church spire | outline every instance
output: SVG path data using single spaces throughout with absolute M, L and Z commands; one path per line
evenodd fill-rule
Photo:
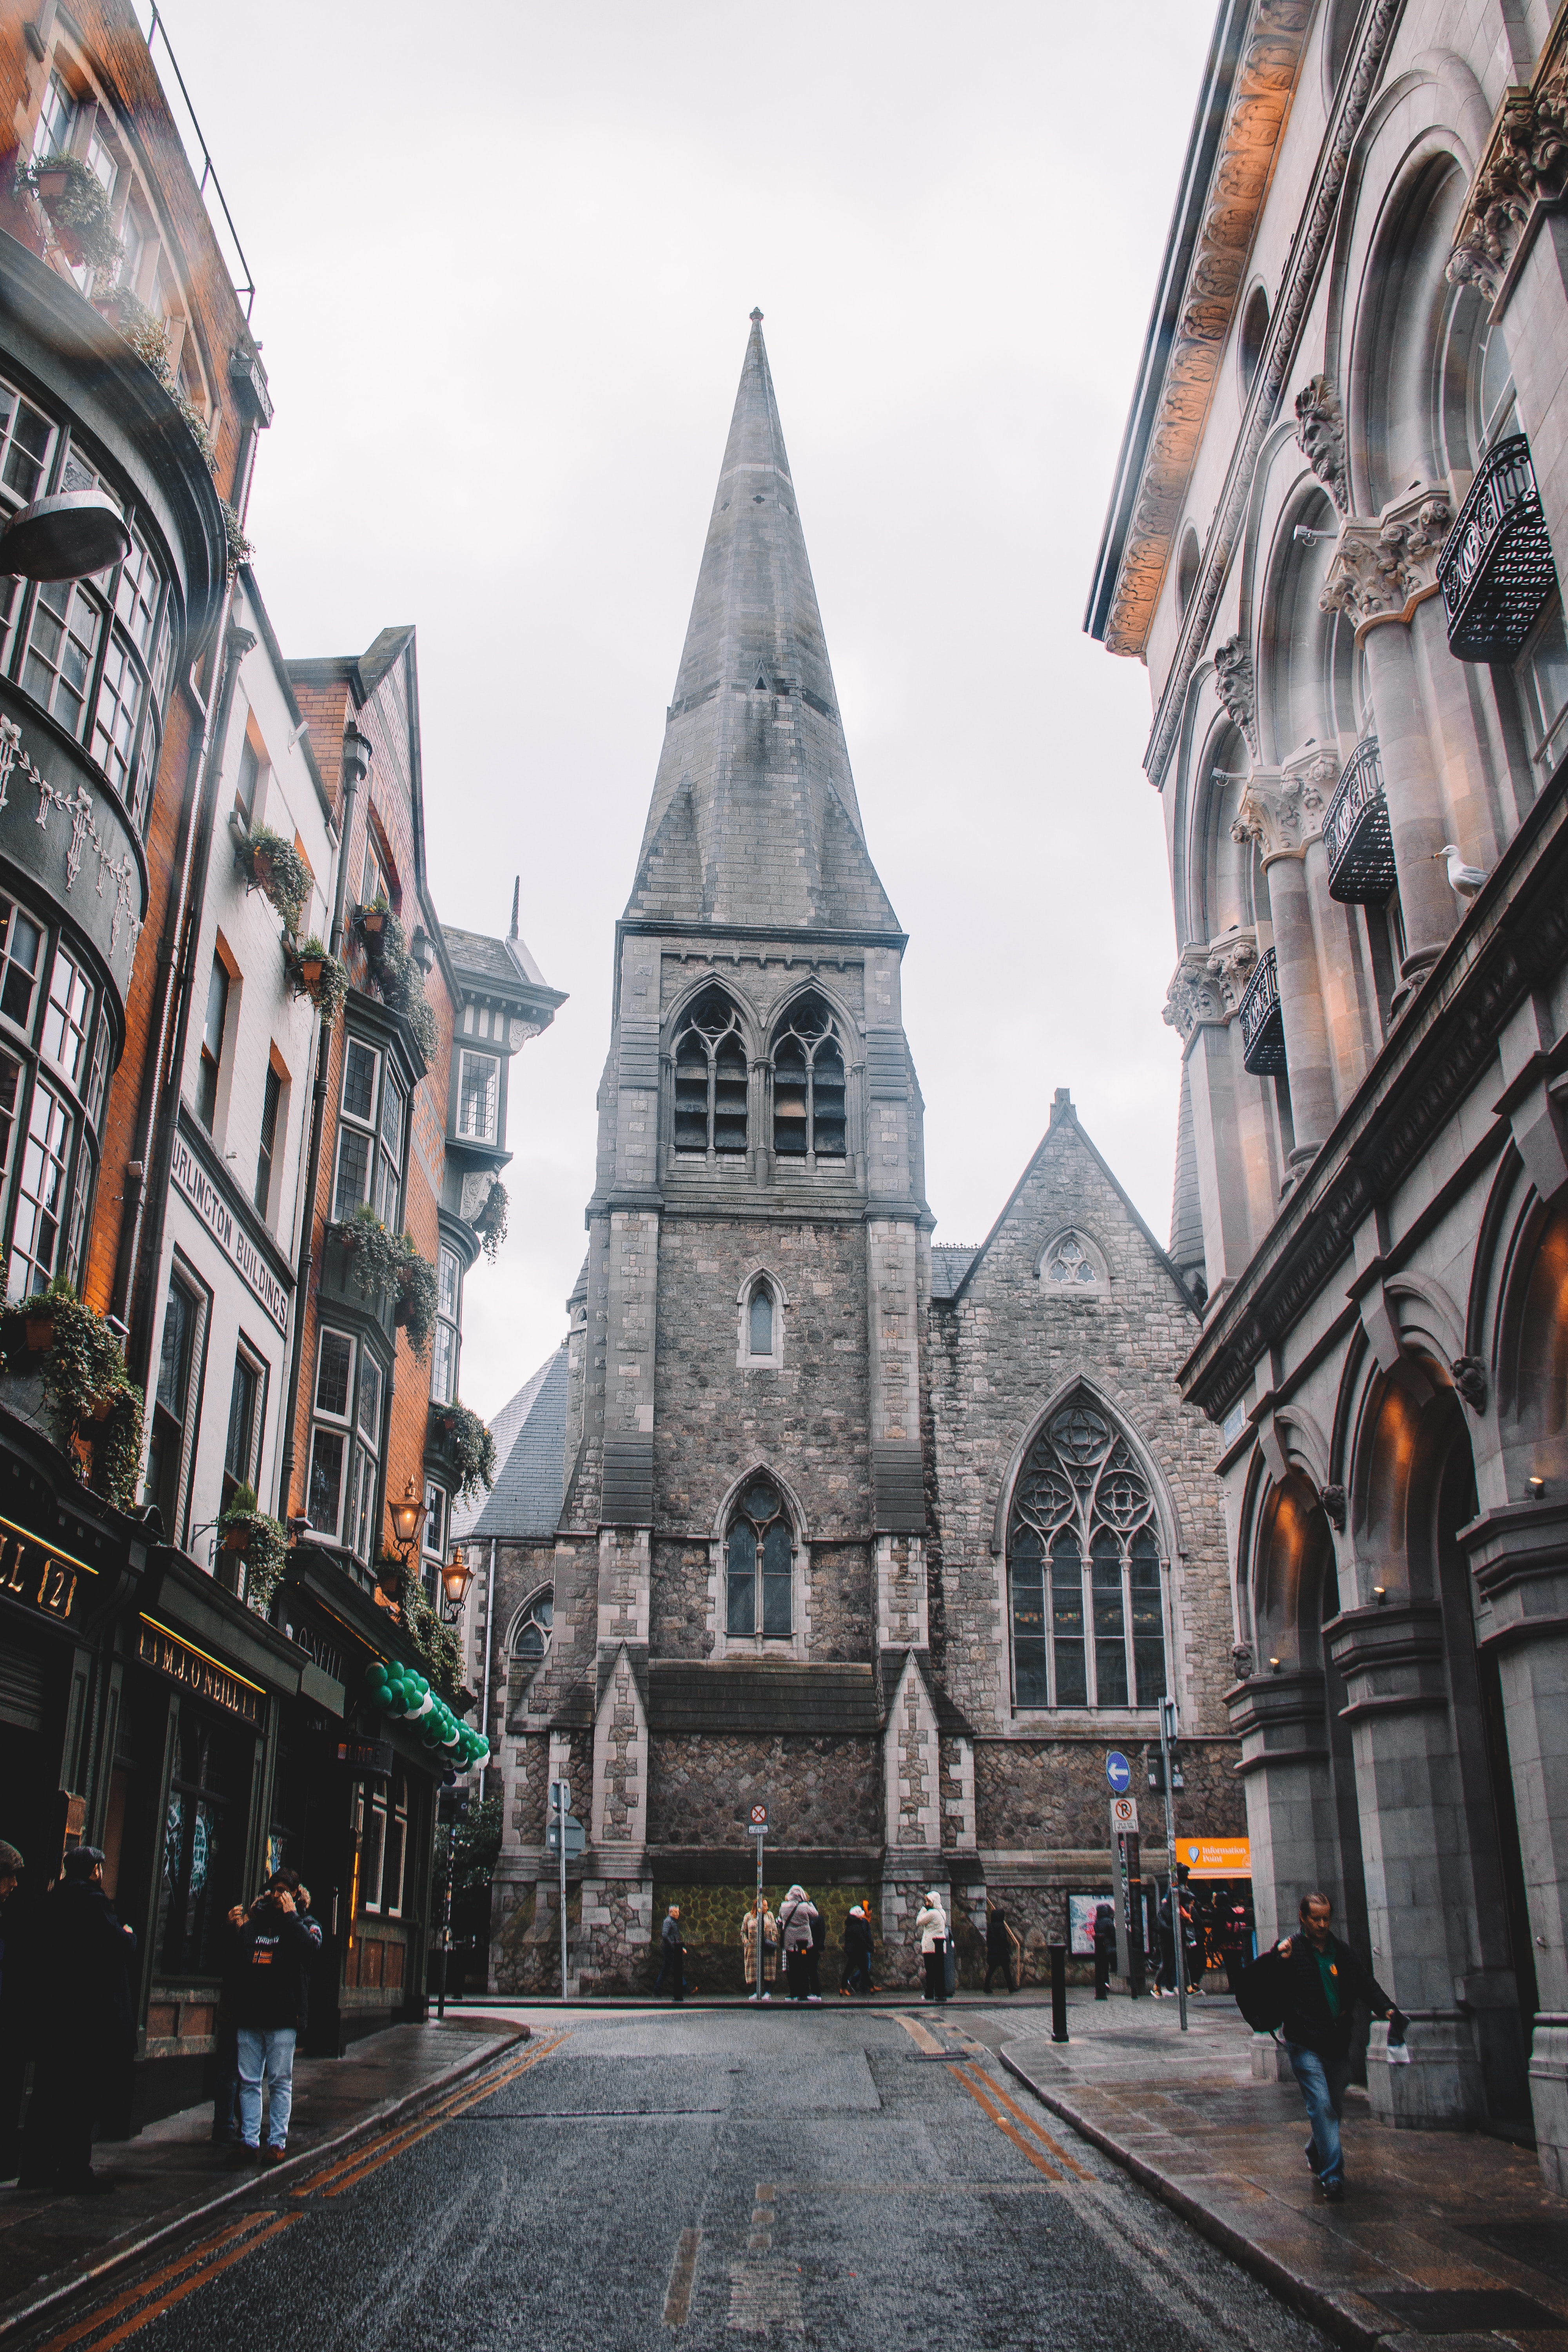
M 627 917 L 708 921 L 715 925 L 896 930 L 899 927 L 867 853 L 827 653 L 762 331 L 762 311 L 752 311 L 751 330 Z

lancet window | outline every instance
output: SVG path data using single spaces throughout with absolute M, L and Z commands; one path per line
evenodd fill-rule
M 679 1034 L 675 1053 L 675 1148 L 678 1153 L 742 1156 L 747 1150 L 748 1069 L 746 1050 L 738 1011 L 721 988 L 706 989 L 692 1006 Z
M 1056 1412 L 1032 1445 L 1015 1491 L 1009 1516 L 1007 1554 L 1016 1706 L 1020 1709 L 1153 1707 L 1166 1689 L 1160 1538 L 1149 1484 L 1108 1414 L 1080 1393 Z
M 783 1157 L 843 1160 L 846 1154 L 846 1082 L 844 1055 L 831 1014 L 820 998 L 809 995 L 791 1007 L 775 1038 L 773 1057 L 774 1153 Z
M 515 1715 L 525 1707 L 528 1691 L 543 1664 L 552 1643 L 553 1607 L 552 1588 L 548 1588 L 531 1600 L 512 1631 L 509 1675 L 510 1713 Z
M 761 1475 L 747 1482 L 731 1524 L 726 1543 L 726 1632 L 731 1639 L 788 1637 L 792 1632 L 792 1587 L 794 1549 L 790 1522 L 779 1492 L 771 1481 Z

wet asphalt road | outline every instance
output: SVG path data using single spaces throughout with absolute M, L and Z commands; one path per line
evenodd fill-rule
M 130 2341 L 139 2352 L 271 2352 L 275 2346 L 397 2352 L 531 2352 L 558 2347 L 690 2352 L 763 2340 L 872 2352 L 1005 2351 L 1211 2352 L 1218 2346 L 1317 2352 L 1325 2340 L 1044 2110 L 956 2024 L 930 2033 L 952 2057 L 931 2057 L 893 2012 L 787 2011 L 689 2011 L 569 2017 L 500 2063 L 500 2087 L 470 2085 L 395 2153 L 333 2159 L 212 2227 L 196 2263 L 149 2264 L 142 2278 L 34 2342 L 90 2352 Z

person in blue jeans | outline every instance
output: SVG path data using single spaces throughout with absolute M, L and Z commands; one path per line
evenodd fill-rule
M 1351 2046 L 1356 2002 L 1365 2002 L 1375 2016 L 1389 2019 L 1389 2042 L 1400 2046 L 1408 2021 L 1374 1979 L 1369 1964 L 1331 1933 L 1331 1904 L 1323 1894 L 1303 1896 L 1300 1906 L 1300 1933 L 1276 1945 L 1270 1958 L 1279 1966 L 1280 2037 L 1303 2097 L 1312 2131 L 1305 2154 L 1327 2200 L 1338 2203 L 1344 2194 L 1344 2165 L 1340 2128 L 1344 2094 L 1352 2074 Z
M 241 2149 L 249 2156 L 259 2157 L 263 2079 L 268 2091 L 268 2162 L 284 2161 L 292 2099 L 292 2072 L 297 2034 L 305 2010 L 307 1974 L 318 1948 L 298 1913 L 299 1879 L 296 1874 L 284 1868 L 272 1874 L 237 1939 L 233 2004 L 237 2033 L 239 2085 L 238 2116 Z

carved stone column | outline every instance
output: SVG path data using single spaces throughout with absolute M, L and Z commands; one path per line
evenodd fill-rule
M 1233 1731 L 1242 1739 L 1241 1773 L 1245 1785 L 1258 1948 L 1263 1951 L 1274 1938 L 1293 1931 L 1300 1893 L 1320 1888 L 1335 1903 L 1337 1918 L 1345 1917 L 1344 1888 L 1341 1883 L 1325 1711 L 1325 1677 L 1320 1670 L 1294 1671 L 1252 1675 L 1225 1694 Z
M 1256 932 L 1240 928 L 1210 943 L 1189 943 L 1169 984 L 1163 1017 L 1184 1039 L 1193 1118 L 1194 1144 L 1205 1240 L 1205 1269 L 1211 1300 L 1234 1280 L 1251 1256 L 1255 1236 L 1266 1230 L 1277 1205 L 1263 1155 L 1261 1083 L 1246 1073 L 1229 1028 L 1258 956 Z
M 1568 1502 L 1505 1506 L 1477 1519 L 1460 1536 L 1478 1590 L 1480 1645 L 1497 1655 L 1529 1918 L 1538 2001 L 1530 2057 L 1531 2097 L 1543 2182 L 1554 2194 L 1568 2194 Z
M 1321 602 L 1323 611 L 1342 611 L 1354 625 L 1357 644 L 1364 646 L 1379 742 L 1406 945 L 1402 978 L 1407 985 L 1416 985 L 1455 929 L 1458 910 L 1438 855 L 1447 837 L 1440 773 L 1408 627 L 1420 604 L 1436 594 L 1436 561 L 1453 517 L 1446 488 L 1423 488 L 1390 504 L 1376 520 L 1352 517 L 1344 522 Z
M 1294 1170 L 1310 1163 L 1334 1123 L 1335 1107 L 1331 1053 L 1305 866 L 1308 843 L 1320 839 L 1325 800 L 1315 762 L 1304 769 L 1256 771 L 1244 790 L 1231 833 L 1237 842 L 1255 841 L 1259 845 L 1268 892 L 1295 1139 L 1289 1162 Z

